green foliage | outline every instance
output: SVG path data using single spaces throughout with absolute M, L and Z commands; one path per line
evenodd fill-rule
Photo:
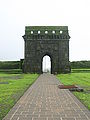
M 74 73 L 90 73 L 90 69 L 88 68 L 89 69 L 83 68 L 85 69 L 72 69 L 71 72 Z
M 62 83 L 66 85 L 77 85 L 81 86 L 84 90 L 84 92 L 73 92 L 76 97 L 81 100 L 81 101 L 84 105 L 88 107 L 89 111 L 90 109 L 90 73 L 89 74 L 86 70 L 85 68 L 85 71 L 84 70 L 84 69 L 79 69 L 83 71 L 84 71 L 84 72 L 80 72 L 78 68 L 76 73 L 76 68 L 74 73 L 74 69 L 73 71 L 72 69 L 73 73 L 67 74 L 58 74 L 57 77 L 61 82 Z M 90 72 L 90 69 L 89 71 L 88 69 L 89 72 Z
M 5 61 L 1 62 L 0 60 L 0 69 L 19 69 L 20 67 L 20 61 Z
M 1 73 L 8 74 L 18 74 L 22 73 L 22 70 L 20 69 L 0 69 L 0 76 L 1 74 Z
M 0 73 L 0 120 L 2 120 L 2 119 L 9 111 L 12 107 L 17 101 L 24 93 L 28 88 L 36 79 L 38 76 L 38 74 L 12 74 Z
M 72 61 L 74 62 L 70 62 L 71 66 L 71 68 L 77 68 L 75 69 L 80 68 L 90 68 L 90 61 Z

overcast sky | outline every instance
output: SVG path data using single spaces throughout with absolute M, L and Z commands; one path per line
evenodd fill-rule
M 83 60 L 90 60 L 90 0 L 0 0 L 0 60 L 18 60 L 22 58 L 24 58 L 24 41 L 22 37 L 24 35 L 25 27 L 25 26 L 29 25 L 28 26 L 36 25 L 39 26 L 39 25 L 46 26 L 68 26 L 69 28 L 69 33 L 71 37 L 70 42 L 70 61 Z

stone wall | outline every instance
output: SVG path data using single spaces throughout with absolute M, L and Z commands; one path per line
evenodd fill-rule
M 69 41 L 70 37 L 68 31 L 68 27 L 66 26 L 27 26 L 25 29 L 25 35 L 23 36 L 25 43 L 25 53 L 24 68 L 24 72 L 35 73 L 42 73 L 42 60 L 45 55 L 46 55 L 50 56 L 51 60 L 51 73 L 56 74 L 54 73 L 70 72 L 69 57 Z

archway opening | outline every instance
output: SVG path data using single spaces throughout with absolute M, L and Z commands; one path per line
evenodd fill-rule
M 42 60 L 42 72 L 45 73 L 51 73 L 51 58 L 47 55 L 45 55 Z

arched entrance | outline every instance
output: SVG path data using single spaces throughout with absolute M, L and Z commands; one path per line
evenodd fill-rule
M 42 60 L 42 72 L 45 73 L 51 73 L 51 60 L 50 56 L 46 55 L 45 55 Z
M 61 73 L 65 73 L 70 72 L 69 55 L 69 41 L 70 37 L 68 31 L 68 26 L 26 26 L 25 29 L 25 35 L 23 36 L 25 43 L 25 57 L 23 67 L 23 71 L 26 73 L 37 73 L 41 74 L 43 71 L 44 67 L 42 63 L 43 60 L 45 55 L 48 55 L 50 57 L 51 63 L 51 72 L 52 74 Z M 46 62 L 46 66 L 47 65 L 48 63 Z M 46 69 L 48 68 L 44 68 Z M 47 71 L 49 70 L 45 70 Z

